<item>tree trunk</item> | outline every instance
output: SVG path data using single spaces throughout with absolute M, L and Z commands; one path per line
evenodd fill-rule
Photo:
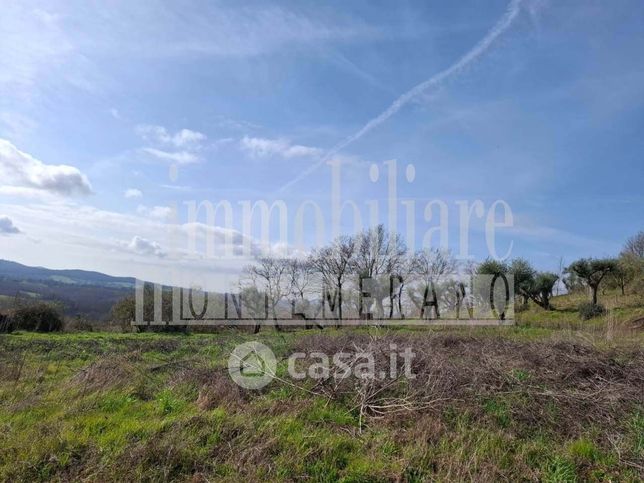
M 336 328 L 339 328 L 341 324 L 342 316 L 342 283 L 339 279 L 338 282 L 338 320 L 336 323 Z
M 592 294 L 592 301 L 593 305 L 597 305 L 597 296 L 598 286 L 591 286 Z
M 276 311 L 276 304 L 274 304 L 271 309 L 272 316 L 273 318 L 274 326 L 277 331 L 281 331 L 281 327 L 278 322 L 278 319 Z
M 542 297 L 544 302 L 543 307 L 546 310 L 551 310 L 551 308 L 549 298 L 549 294 L 545 293 L 547 294 L 543 294 Z

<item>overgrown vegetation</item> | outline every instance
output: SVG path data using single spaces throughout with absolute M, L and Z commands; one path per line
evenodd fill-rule
M 0 337 L 0 445 L 0 479 L 12 481 L 55 480 L 237 481 L 241 480 L 384 481 L 524 480 L 539 481 L 637 481 L 644 477 L 644 368 L 643 333 L 636 321 L 644 316 L 642 299 L 617 293 L 604 296 L 609 314 L 581 324 L 575 309 L 586 295 L 555 297 L 556 311 L 546 311 L 535 305 L 519 315 L 518 327 L 447 329 L 340 328 L 314 332 L 303 330 L 265 331 L 259 334 L 227 329 L 215 334 L 192 335 L 95 333 L 45 334 L 18 332 Z M 372 351 L 379 366 L 392 345 L 412 348 L 417 354 L 412 366 L 415 379 L 361 381 L 357 379 L 293 381 L 285 377 L 286 357 L 294 351 Z M 227 358 L 235 344 L 258 339 L 277 353 L 279 378 L 261 391 L 247 391 L 234 384 L 226 371 Z
M 63 330 L 64 326 L 63 318 L 58 308 L 52 304 L 40 303 L 22 306 L 17 308 L 7 315 L 3 315 L 0 321 L 0 332 L 11 332 L 15 330 L 19 330 L 41 332 L 59 332 Z

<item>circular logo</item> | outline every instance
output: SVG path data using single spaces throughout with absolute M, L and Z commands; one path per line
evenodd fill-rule
M 228 361 L 228 367 L 229 373 L 234 382 L 243 388 L 256 390 L 264 387 L 271 382 L 275 375 L 277 363 L 274 355 L 270 348 L 260 342 L 254 341 L 241 344 L 236 347 L 231 354 Z

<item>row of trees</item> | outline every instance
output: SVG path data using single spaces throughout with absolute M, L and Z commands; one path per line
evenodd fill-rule
M 389 299 L 389 315 L 393 312 L 395 303 L 401 304 L 403 286 L 411 280 L 422 283 L 428 289 L 432 290 L 447 275 L 458 271 L 470 274 L 511 274 L 514 278 L 514 294 L 524 305 L 531 301 L 549 311 L 552 307 L 550 301 L 555 285 L 561 280 L 569 292 L 585 288 L 590 291 L 592 304 L 597 304 L 597 292 L 602 284 L 621 288 L 623 294 L 628 284 L 644 279 L 644 231 L 629 239 L 618 258 L 602 259 L 585 258 L 573 262 L 566 268 L 562 277 L 556 273 L 537 271 L 526 259 L 518 258 L 507 262 L 488 259 L 478 265 L 458 263 L 448 250 L 426 249 L 413 253 L 409 253 L 402 238 L 397 234 L 389 232 L 380 224 L 355 236 L 340 236 L 329 245 L 314 250 L 306 260 L 285 259 L 266 257 L 258 259 L 256 263 L 246 267 L 242 292 L 248 296 L 266 294 L 271 314 L 276 318 L 276 309 L 281 300 L 306 302 L 304 294 L 316 277 L 321 278 L 325 286 L 334 291 L 338 298 L 338 318 L 342 319 L 346 283 L 356 284 L 364 278 L 377 279 L 381 276 L 398 278 L 396 293 L 391 292 L 389 284 L 376 285 L 371 291 L 378 312 L 384 313 L 383 300 Z
M 397 276 L 408 273 L 416 261 L 407 257 L 407 249 L 400 235 L 389 233 L 381 224 L 355 237 L 340 236 L 328 246 L 316 249 L 306 260 L 282 259 L 267 257 L 260 258 L 256 263 L 247 267 L 244 272 L 246 280 L 251 282 L 251 286 L 242 288 L 242 292 L 256 291 L 267 294 L 272 314 L 276 318 L 276 308 L 280 301 L 289 298 L 306 304 L 305 292 L 320 277 L 326 287 L 331 288 L 337 296 L 338 318 L 343 319 L 344 298 L 346 281 L 354 275 L 374 279 L 380 275 Z M 435 259 L 444 258 L 451 260 L 451 256 L 434 250 L 427 255 Z M 444 271 L 426 273 L 427 276 L 439 277 L 448 270 L 446 266 Z M 382 307 L 383 294 L 374 294 L 377 303 Z M 431 269 L 435 271 L 439 268 L 432 262 Z
M 522 258 L 516 258 L 509 263 L 488 259 L 476 268 L 477 273 L 494 275 L 499 274 L 511 274 L 514 278 L 514 284 L 515 296 L 521 298 L 523 305 L 527 305 L 528 301 L 531 300 L 543 308 L 547 310 L 551 309 L 550 299 L 555 285 L 559 278 L 557 274 L 550 272 L 540 272 L 534 269 L 528 261 Z
M 513 274 L 516 295 L 522 297 L 525 304 L 529 299 L 546 309 L 550 309 L 550 301 L 555 285 L 560 279 L 568 292 L 589 290 L 593 306 L 598 304 L 598 292 L 600 288 L 605 286 L 612 289 L 618 288 L 624 296 L 627 287 L 632 286 L 635 291 L 644 291 L 644 232 L 640 232 L 627 240 L 618 258 L 582 258 L 573 262 L 563 270 L 563 276 L 550 272 L 536 272 L 525 259 L 515 259 L 510 264 L 488 260 L 478 267 L 479 272 L 486 273 L 504 272 Z
M 428 286 L 437 285 L 443 276 L 454 272 L 457 267 L 456 261 L 449 251 L 433 249 L 410 254 L 401 236 L 388 232 L 382 224 L 354 236 L 339 236 L 330 245 L 315 249 L 306 260 L 284 259 L 267 257 L 259 258 L 255 264 L 245 267 L 242 293 L 257 292 L 265 293 L 268 297 L 271 313 L 275 316 L 276 307 L 282 300 L 289 299 L 294 302 L 307 303 L 305 294 L 312 284 L 319 281 L 337 296 L 338 319 L 343 319 L 347 282 L 359 286 L 362 279 L 377 280 L 384 277 L 386 283 L 375 284 L 369 290 L 379 313 L 384 314 L 383 300 L 390 299 L 389 311 L 391 316 L 394 309 L 394 301 L 400 303 L 403 287 L 410 279 L 421 280 Z M 392 294 L 390 280 L 391 276 L 397 279 L 396 291 Z
M 423 317 L 427 298 L 436 299 L 436 287 L 448 287 L 451 294 L 458 292 L 458 287 L 448 276 L 456 273 L 463 275 L 512 275 L 514 282 L 514 295 L 519 306 L 526 306 L 530 301 L 547 310 L 552 310 L 551 299 L 556 284 L 563 284 L 568 292 L 588 291 L 592 306 L 596 308 L 599 288 L 644 291 L 644 231 L 629 239 L 618 258 L 600 259 L 587 258 L 576 260 L 558 274 L 536 270 L 527 260 L 520 258 L 507 261 L 488 259 L 479 264 L 458 262 L 448 250 L 426 249 L 411 253 L 400 236 L 389 232 L 381 225 L 354 236 L 341 236 L 327 246 L 316 249 L 305 259 L 263 257 L 245 268 L 240 284 L 240 294 L 246 309 L 245 316 L 278 319 L 278 312 L 299 306 L 292 313 L 296 318 L 306 312 L 311 303 L 308 296 L 312 293 L 320 294 L 321 285 L 331 292 L 334 316 L 343 320 L 345 308 L 350 308 L 361 317 L 363 308 L 361 281 L 366 278 L 382 282 L 373 284 L 368 288 L 374 313 L 379 317 L 392 317 L 395 309 L 401 315 L 408 307 L 415 306 Z M 128 325 L 134 317 L 135 303 L 132 296 L 113 307 L 113 319 Z M 168 321 L 172 316 L 171 293 L 167 290 L 163 295 L 163 318 Z M 153 318 L 152 293 L 147 293 L 144 313 L 146 320 Z M 405 303 L 410 304 L 403 308 L 403 289 L 405 289 Z M 392 279 L 396 280 L 395 290 L 392 290 Z M 453 305 L 458 315 L 459 303 Z M 435 315 L 440 316 L 436 305 Z M 211 300 L 212 304 L 223 303 Z
M 566 270 L 567 276 L 563 281 L 566 288 L 570 293 L 586 289 L 590 290 L 593 305 L 598 303 L 598 292 L 600 288 L 619 289 L 624 296 L 628 286 L 632 287 L 633 291 L 644 291 L 644 232 L 640 232 L 627 240 L 621 252 L 617 258 L 608 258 L 600 259 L 586 258 L 575 261 Z

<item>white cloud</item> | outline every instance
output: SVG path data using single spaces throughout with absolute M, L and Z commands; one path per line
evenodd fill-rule
M 136 132 L 149 146 L 142 148 L 143 152 L 161 160 L 181 164 L 189 164 L 199 162 L 200 158 L 198 154 L 208 137 L 202 133 L 185 128 L 173 133 L 168 131 L 165 127 L 156 125 L 138 125 L 135 129 Z
M 206 136 L 199 132 L 183 128 L 172 136 L 172 143 L 178 147 L 182 147 L 188 145 L 192 145 L 200 143 L 206 140 Z
M 165 127 L 156 125 L 137 125 L 136 130 L 137 134 L 143 138 L 147 142 L 158 144 L 171 146 L 177 148 L 199 147 L 208 137 L 204 134 L 199 132 L 184 128 L 174 133 L 169 132 Z
M 87 177 L 76 168 L 68 165 L 48 165 L 26 153 L 19 150 L 7 140 L 0 139 L 0 180 L 5 186 L 38 190 L 59 195 L 87 195 L 92 193 L 92 187 Z
M 158 243 L 141 237 L 137 235 L 132 238 L 132 239 L 128 245 L 129 249 L 139 254 L 146 255 L 153 255 L 159 257 L 165 256 L 165 254 Z
M 124 196 L 126 198 L 140 198 L 144 195 L 143 194 L 139 189 L 130 188 L 125 191 Z
M 310 157 L 317 156 L 322 154 L 322 150 L 318 148 L 300 145 L 292 144 L 286 139 L 272 139 L 251 137 L 245 136 L 240 142 L 241 148 L 253 157 L 263 157 L 278 156 L 289 159 L 296 157 Z
M 161 220 L 168 220 L 173 213 L 172 208 L 165 206 L 158 206 L 148 207 L 140 204 L 137 208 L 137 213 L 143 216 L 147 216 L 153 218 Z
M 11 219 L 7 216 L 2 215 L 4 216 L 0 216 L 0 235 L 5 235 L 18 234 L 22 232 L 16 227 Z

